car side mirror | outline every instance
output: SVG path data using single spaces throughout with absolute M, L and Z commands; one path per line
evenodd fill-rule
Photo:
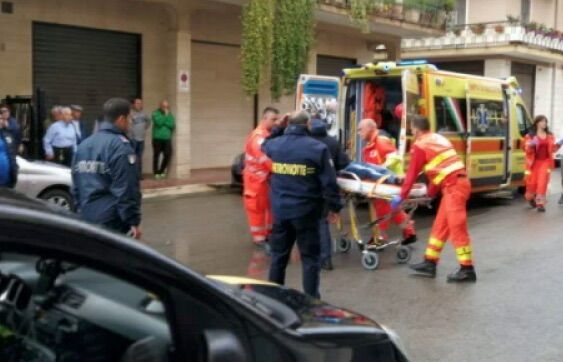
M 248 357 L 243 346 L 235 334 L 227 330 L 206 330 L 204 333 L 207 349 L 206 362 L 244 362 L 248 361 Z

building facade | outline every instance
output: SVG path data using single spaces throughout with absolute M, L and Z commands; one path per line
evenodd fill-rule
M 522 95 L 532 116 L 542 114 L 548 116 L 552 128 L 558 136 L 563 136 L 563 0 L 458 0 L 456 24 L 450 24 L 445 35 L 437 37 L 427 37 L 402 39 L 402 59 L 425 59 L 442 69 L 473 74 L 502 78 L 512 75 L 517 77 L 522 89 Z
M 0 98 L 9 95 L 32 95 L 38 86 L 45 91 L 47 105 L 80 103 L 85 107 L 85 118 L 91 123 L 99 114 L 104 100 L 114 96 L 144 98 L 146 112 L 154 111 L 161 99 L 169 99 L 178 122 L 173 142 L 174 153 L 171 173 L 177 177 L 188 177 L 192 169 L 222 167 L 229 166 L 234 156 L 241 152 L 246 136 L 254 126 L 260 110 L 271 102 L 267 83 L 257 97 L 248 97 L 242 92 L 240 60 L 241 26 L 240 21 L 243 0 L 109 0 L 86 1 L 65 0 L 20 0 L 2 2 L 0 19 Z M 339 76 L 341 67 L 371 61 L 375 47 L 384 43 L 390 58 L 399 58 L 401 38 L 409 37 L 439 36 L 445 32 L 437 22 L 424 24 L 407 19 L 402 5 L 382 10 L 374 16 L 370 33 L 364 34 L 349 19 L 346 0 L 322 0 L 316 12 L 317 24 L 315 46 L 311 53 L 307 72 Z M 274 104 L 284 112 L 295 108 L 293 97 L 286 97 Z M 144 161 L 146 171 L 150 170 L 151 148 L 149 139 Z

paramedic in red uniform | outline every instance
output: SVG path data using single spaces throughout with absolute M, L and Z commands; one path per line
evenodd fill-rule
M 446 241 L 451 240 L 454 245 L 460 269 L 447 277 L 448 282 L 476 282 L 476 276 L 472 260 L 472 249 L 467 227 L 466 203 L 470 196 L 471 188 L 464 165 L 451 143 L 444 137 L 438 134 L 430 132 L 430 124 L 427 118 L 420 116 L 414 116 L 411 125 L 415 141 L 410 151 L 411 155 L 407 173 L 402 188 L 400 196 L 395 196 L 391 203 L 393 209 L 397 209 L 403 200 L 407 198 L 412 186 L 423 170 L 429 182 L 428 196 L 433 197 L 440 191 L 442 196 L 436 218 L 432 227 L 424 261 L 410 266 L 415 275 L 430 277 L 435 277 L 437 264 Z
M 533 208 L 537 208 L 538 212 L 545 212 L 546 194 L 550 178 L 550 173 L 554 166 L 554 160 L 553 155 L 559 147 L 562 141 L 556 142 L 553 134 L 549 131 L 547 118 L 542 115 L 535 117 L 532 129 L 525 137 L 524 148 L 526 156 L 526 190 L 525 197 Z
M 247 215 L 251 235 L 255 244 L 262 245 L 266 242 L 271 232 L 272 226 L 272 218 L 270 209 L 269 190 L 268 182 L 271 170 L 271 160 L 261 151 L 261 146 L 265 139 L 269 136 L 279 116 L 279 111 L 271 106 L 264 109 L 260 123 L 256 129 L 254 129 L 247 139 L 245 147 L 245 164 L 243 172 L 243 183 L 244 189 L 243 193 L 244 201 L 244 205 Z
M 362 150 L 363 162 L 381 166 L 385 164 L 388 155 L 397 151 L 393 141 L 384 131 L 379 130 L 375 121 L 371 119 L 364 119 L 359 123 L 358 130 L 359 137 L 367 144 Z M 392 216 L 391 220 L 403 229 L 403 239 L 402 244 L 405 245 L 413 243 L 417 240 L 414 224 L 408 217 L 404 211 L 399 211 Z M 391 207 L 388 201 L 376 198 L 373 204 L 378 218 L 383 217 L 391 212 Z M 387 220 L 380 223 L 379 226 L 383 240 L 374 241 L 384 243 L 386 240 L 390 222 Z

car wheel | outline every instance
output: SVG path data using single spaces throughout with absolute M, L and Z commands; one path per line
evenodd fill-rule
M 53 189 L 45 192 L 40 195 L 39 198 L 44 200 L 52 204 L 67 210 L 73 210 L 74 206 L 73 198 L 69 192 L 65 190 L 59 189 Z

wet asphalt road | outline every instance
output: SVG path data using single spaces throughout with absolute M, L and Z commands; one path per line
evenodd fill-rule
M 389 249 L 381 254 L 381 266 L 375 271 L 363 270 L 359 252 L 354 248 L 347 254 L 336 254 L 333 259 L 336 270 L 322 273 L 321 293 L 324 300 L 362 313 L 396 330 L 403 340 L 413 361 L 563 361 L 563 206 L 557 205 L 560 188 L 558 176 L 553 181 L 546 214 L 530 210 L 523 200 L 484 199 L 472 200 L 469 213 L 469 224 L 479 282 L 471 285 L 452 285 L 446 283 L 446 274 L 456 269 L 455 255 L 451 245 L 446 246 L 436 280 L 409 277 L 407 265 L 395 265 L 393 251 Z M 144 206 L 144 236 L 153 247 L 202 273 L 217 274 L 249 275 L 255 278 L 266 278 L 269 258 L 251 244 L 240 197 L 236 194 L 219 194 L 147 201 Z M 421 260 L 433 213 L 422 210 L 415 216 L 420 241 L 414 247 L 413 263 Z M 288 269 L 287 285 L 301 289 L 301 267 L 295 257 Z M 360 212 L 360 217 L 367 221 L 365 209 Z

